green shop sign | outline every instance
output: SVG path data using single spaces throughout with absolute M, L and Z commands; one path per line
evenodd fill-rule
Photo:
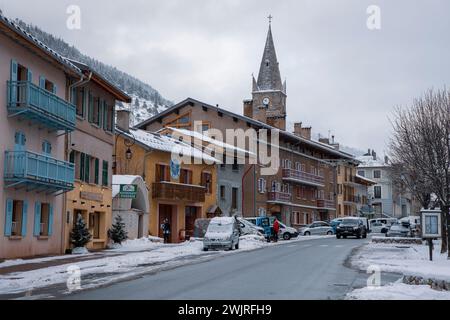
M 131 184 L 121 184 L 120 187 L 119 198 L 135 199 L 137 196 L 137 185 Z

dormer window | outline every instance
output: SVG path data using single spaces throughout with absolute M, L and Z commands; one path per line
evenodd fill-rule
M 269 67 L 269 60 L 267 60 L 269 59 L 265 60 L 266 67 Z

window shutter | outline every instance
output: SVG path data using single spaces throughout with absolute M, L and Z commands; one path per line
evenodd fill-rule
M 27 80 L 28 82 L 32 82 L 32 70 L 28 69 L 27 72 Z
M 98 117 L 98 124 L 101 129 L 103 126 L 104 109 L 104 105 L 105 101 L 101 99 L 102 100 L 99 100 Z
M 92 123 L 93 121 L 94 98 L 93 97 L 91 92 L 89 92 L 89 96 L 88 111 L 88 121 Z
M 41 76 L 39 78 L 39 87 L 43 89 L 45 89 L 45 77 Z
M 53 207 L 50 203 L 49 207 L 49 211 L 48 224 L 48 236 L 50 236 L 52 235 L 53 221 L 54 216 L 53 213 Z
M 95 169 L 94 167 L 95 181 L 94 181 L 98 186 L 99 182 L 99 159 L 97 158 L 95 158 Z
M 9 237 L 10 235 L 11 237 L 12 229 L 12 223 L 13 205 L 13 200 L 11 199 L 7 199 L 6 202 L 5 228 L 5 236 Z
M 70 153 L 69 158 L 69 162 L 73 164 L 75 163 L 75 151 L 72 150 Z
M 107 161 L 103 161 L 102 166 L 102 185 L 104 186 L 108 186 L 109 183 L 108 178 L 108 167 L 109 165 Z
M 41 203 L 39 202 L 35 202 L 35 206 L 34 221 L 34 236 L 40 236 L 40 230 L 41 212 Z
M 22 237 L 25 237 L 27 232 L 27 217 L 28 205 L 28 201 L 24 200 L 26 201 L 23 201 L 22 221 L 22 228 L 21 233 Z
M 90 182 L 90 158 L 92 158 L 88 155 L 85 155 L 85 176 L 84 181 L 88 183 Z
M 16 61 L 15 60 L 11 60 L 10 77 L 10 81 L 14 82 L 17 81 L 18 73 L 18 65 Z M 17 102 L 17 86 L 12 85 L 10 91 L 9 101 L 14 104 Z
M 85 160 L 85 155 L 86 154 L 82 153 L 80 155 L 80 172 L 79 179 L 82 181 L 84 181 L 84 177 L 85 165 L 84 166 Z

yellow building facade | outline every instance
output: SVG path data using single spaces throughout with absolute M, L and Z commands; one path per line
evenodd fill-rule
M 124 175 L 139 175 L 143 177 L 148 189 L 148 195 L 150 204 L 149 235 L 162 237 L 161 223 L 167 218 L 171 226 L 171 242 L 180 242 L 194 235 L 194 223 L 196 219 L 210 217 L 214 212 L 216 205 L 217 181 L 216 164 L 190 164 L 180 163 L 179 168 L 179 176 L 174 176 L 171 167 L 172 154 L 168 148 L 168 144 L 174 143 L 174 139 L 140 130 L 116 131 L 116 151 L 115 174 Z M 161 146 L 162 150 L 158 149 L 158 143 L 153 142 L 162 139 Z M 202 153 L 198 150 L 194 150 L 198 155 Z

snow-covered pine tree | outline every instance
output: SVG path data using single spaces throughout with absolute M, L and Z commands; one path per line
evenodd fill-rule
M 108 237 L 116 244 L 120 244 L 125 240 L 128 238 L 125 224 L 123 221 L 122 217 L 118 214 L 115 219 L 115 223 L 113 224 L 111 229 L 108 230 Z
M 88 228 L 87 230 L 86 224 L 81 215 L 82 214 L 78 214 L 77 219 L 70 234 L 70 241 L 72 245 L 76 248 L 86 247 L 85 246 L 91 239 L 91 233 L 90 235 Z

